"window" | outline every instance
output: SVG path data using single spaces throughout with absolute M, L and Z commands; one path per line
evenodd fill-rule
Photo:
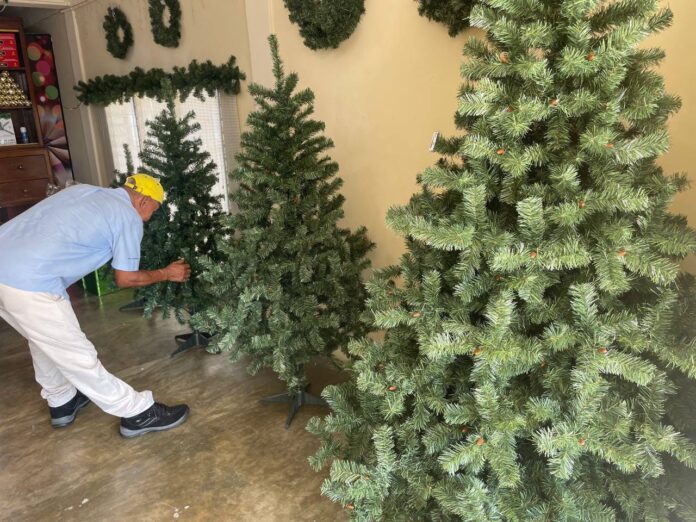
M 191 96 L 184 102 L 176 101 L 176 112 L 178 117 L 182 117 L 191 110 L 195 112 L 196 120 L 201 126 L 198 136 L 202 141 L 202 148 L 211 154 L 211 159 L 217 164 L 219 180 L 213 190 L 214 194 L 223 196 L 221 201 L 224 210 L 229 211 L 227 177 L 226 173 L 235 168 L 234 156 L 239 150 L 241 133 L 237 108 L 236 97 L 217 94 L 202 101 Z M 122 173 L 126 171 L 126 162 L 123 145 L 128 145 L 132 153 L 135 166 L 138 167 L 138 155 L 147 136 L 146 122 L 153 119 L 165 108 L 164 104 L 148 98 L 135 98 L 123 104 L 112 104 L 106 107 L 106 118 L 114 168 Z

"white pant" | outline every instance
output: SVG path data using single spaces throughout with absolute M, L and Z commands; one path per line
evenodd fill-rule
M 154 403 L 151 391 L 137 392 L 130 386 L 106 371 L 100 362 L 95 348 L 82 331 L 70 303 L 62 297 L 46 293 L 24 291 L 0 284 L 0 316 L 28 340 L 37 382 L 42 386 L 41 394 L 51 407 L 61 406 L 74 397 L 77 388 L 105 412 L 120 417 L 132 417 L 148 409 Z

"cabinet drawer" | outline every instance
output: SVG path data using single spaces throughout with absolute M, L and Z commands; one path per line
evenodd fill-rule
M 13 156 L 0 158 L 0 183 L 4 182 L 48 178 L 50 177 L 49 168 L 44 154 L 32 154 L 34 155 Z
M 47 186 L 49 182 L 48 178 L 34 180 L 10 182 L 8 183 L 0 183 L 0 207 L 4 207 L 15 206 L 23 204 L 35 202 L 45 198 Z

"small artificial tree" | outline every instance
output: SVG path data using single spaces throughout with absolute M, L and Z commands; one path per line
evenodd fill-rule
M 338 193 L 343 181 L 337 176 L 338 166 L 325 153 L 334 143 L 323 135 L 324 123 L 312 119 L 314 94 L 308 89 L 297 92 L 298 75 L 284 73 L 275 36 L 269 39 L 272 53 L 275 87 L 269 88 L 254 84 L 249 89 L 259 108 L 248 117 L 248 131 L 241 136 L 242 151 L 237 157 L 239 165 L 231 177 L 240 187 L 232 196 L 240 212 L 225 219 L 225 236 L 217 239 L 224 261 L 206 263 L 207 270 L 202 275 L 212 299 L 209 307 L 193 320 L 199 329 L 215 334 L 213 348 L 231 353 L 232 361 L 248 354 L 250 361 L 249 370 L 253 373 L 270 366 L 287 385 L 288 393 L 276 398 L 291 405 L 288 425 L 298 407 L 312 398 L 304 391 L 308 384 L 304 368 L 315 356 L 329 354 L 366 332 L 366 325 L 360 321 L 366 295 L 360 274 L 369 264 L 365 256 L 372 246 L 363 227 L 353 233 L 336 225 L 343 216 L 344 197 Z
M 684 286 L 678 277 L 680 259 L 696 250 L 696 237 L 683 218 L 667 210 L 675 193 L 686 186 L 685 176 L 665 177 L 654 161 L 669 148 L 665 122 L 681 103 L 665 93 L 662 78 L 651 69 L 664 57 L 661 50 L 637 46 L 645 37 L 669 26 L 673 15 L 654 0 L 481 0 L 471 13 L 471 24 L 487 31 L 487 41 L 469 40 L 457 121 L 465 135 L 439 143 L 444 159 L 418 177 L 423 190 L 406 206 L 391 209 L 387 224 L 407 238 L 408 251 L 398 266 L 382 270 L 369 285 L 369 306 L 374 326 L 387 331 L 383 341 L 364 339 L 351 344 L 355 380 L 323 391 L 334 412 L 308 426 L 324 443 L 311 462 L 317 468 L 332 462 L 322 493 L 348 508 L 354 520 L 522 521 L 533 520 L 666 520 L 675 513 L 689 513 L 680 494 L 658 478 L 668 466 L 695 466 L 694 447 L 664 416 L 672 393 L 696 376 L 696 349 L 693 334 L 680 327 L 681 317 L 693 323 L 694 311 L 682 298 Z
M 128 144 L 123 144 L 123 149 L 124 155 L 126 162 L 126 172 L 121 172 L 117 170 L 114 170 L 114 176 L 110 185 L 111 188 L 118 188 L 123 186 L 128 176 L 129 176 L 135 173 L 135 168 L 134 166 L 132 153 Z
M 205 306 L 206 300 L 196 279 L 201 270 L 199 258 L 203 256 L 217 259 L 216 234 L 220 225 L 221 210 L 220 197 L 212 193 L 217 180 L 217 168 L 209 153 L 202 148 L 202 140 L 195 135 L 201 130 L 192 111 L 181 118 L 176 116 L 174 99 L 171 95 L 164 110 L 153 120 L 148 122 L 148 134 L 139 157 L 144 171 L 159 179 L 165 191 L 165 199 L 161 207 L 146 225 L 142 245 L 141 269 L 150 270 L 161 268 L 179 259 L 185 259 L 191 266 L 191 279 L 185 284 L 168 282 L 155 284 L 139 289 L 136 293 L 136 298 L 144 300 L 145 316 L 150 316 L 156 307 L 161 307 L 165 318 L 173 310 L 178 320 L 185 323 L 185 312 L 193 313 Z

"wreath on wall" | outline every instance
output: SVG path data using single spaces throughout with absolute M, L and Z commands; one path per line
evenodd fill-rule
M 133 44 L 133 29 L 124 12 L 117 7 L 109 7 L 105 16 L 103 24 L 107 45 L 107 51 L 116 58 L 124 59 L 129 49 Z
M 155 42 L 163 46 L 174 48 L 178 47 L 181 36 L 181 10 L 179 0 L 149 0 L 149 12 L 152 32 Z M 169 23 L 165 26 L 164 19 L 164 15 L 165 7 L 169 12 Z
M 284 0 L 284 3 L 290 14 L 290 21 L 298 25 L 306 46 L 314 50 L 326 48 L 336 48 L 353 33 L 365 11 L 364 6 L 364 0 Z
M 426 17 L 431 20 L 442 23 L 448 27 L 449 35 L 453 37 L 469 27 L 469 18 L 473 5 L 476 0 L 419 0 L 418 10 L 420 15 Z

